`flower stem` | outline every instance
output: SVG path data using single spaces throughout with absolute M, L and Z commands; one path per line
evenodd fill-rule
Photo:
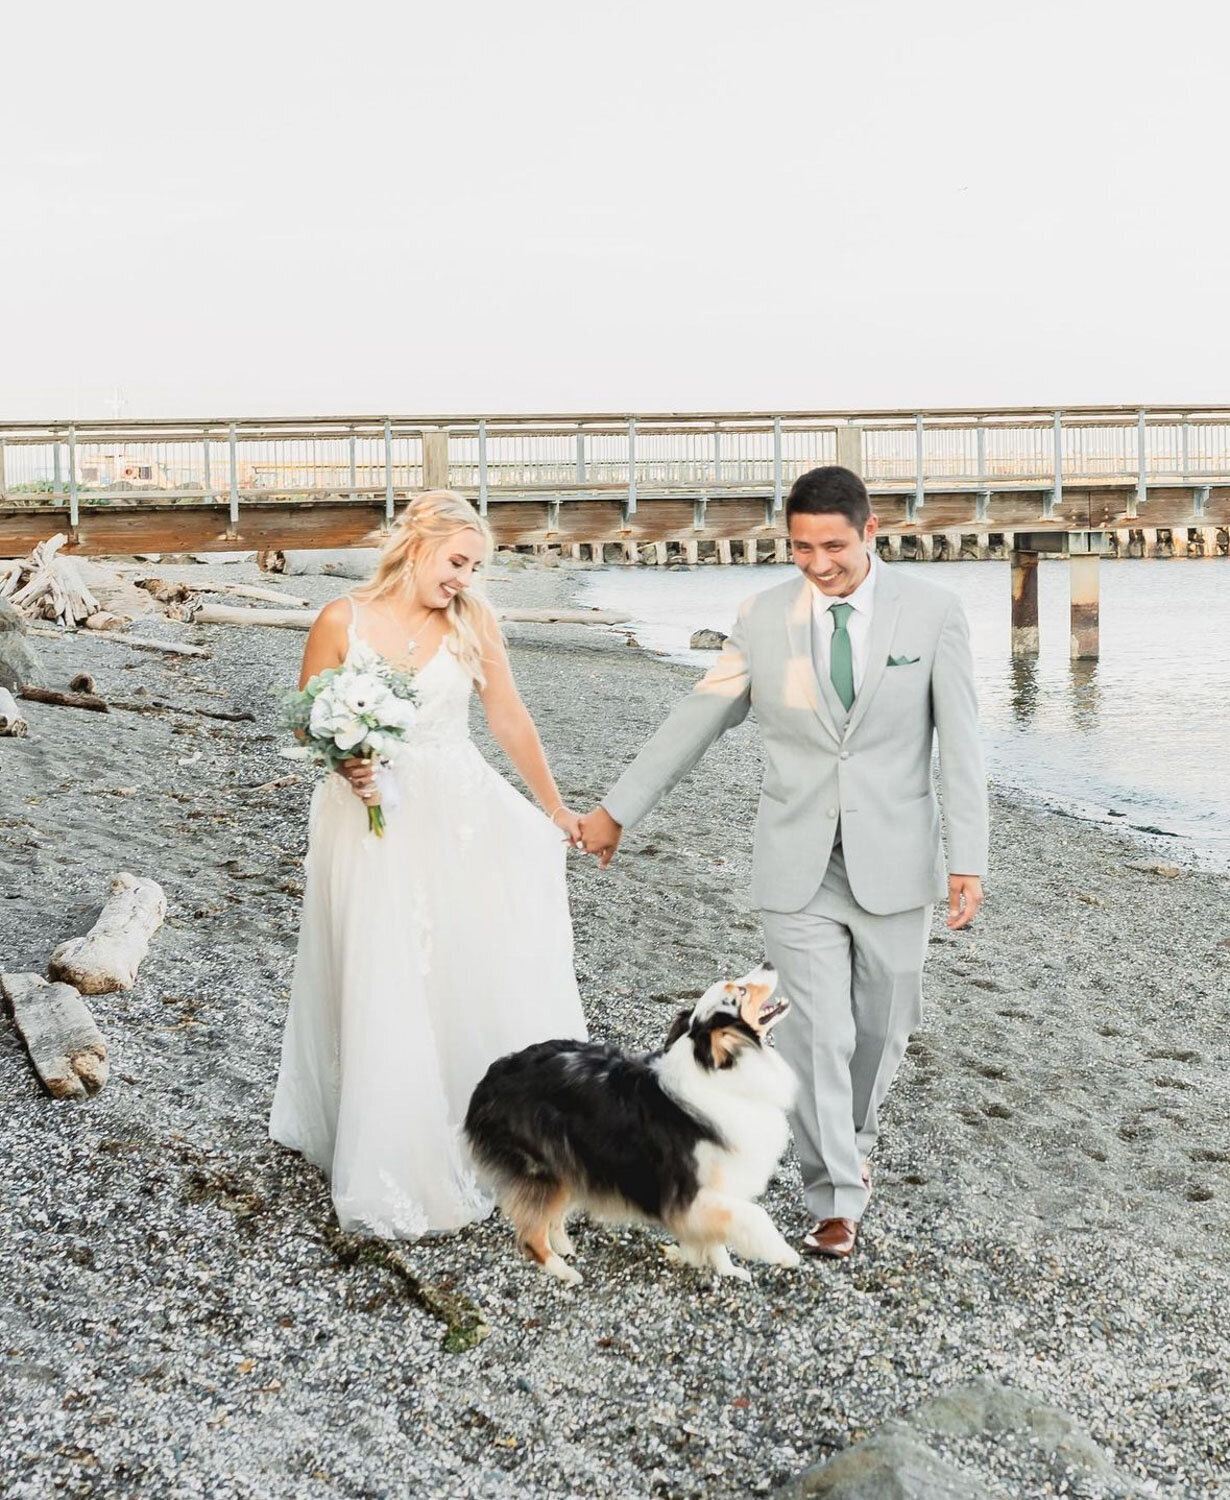
M 383 837 L 385 832 L 386 824 L 381 804 L 369 805 L 367 810 L 368 814 L 369 829 L 377 837 Z

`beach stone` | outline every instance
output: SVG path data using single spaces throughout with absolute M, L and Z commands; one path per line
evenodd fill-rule
M 912 1427 L 954 1438 L 1010 1437 L 1048 1463 L 1057 1481 L 1078 1475 L 1083 1483 L 1099 1485 L 1117 1495 L 1135 1496 L 1144 1492 L 1119 1472 L 1104 1451 L 1070 1414 L 1026 1392 L 986 1378 L 950 1389 L 913 1412 L 907 1419 Z
M 46 685 L 38 660 L 28 642 L 26 620 L 8 600 L 0 599 L 0 686 L 15 691 L 25 684 Z
M 720 650 L 727 639 L 726 635 L 719 631 L 711 629 L 702 629 L 693 633 L 690 640 L 690 648 L 694 650 Z
M 802 1500 L 806 1497 L 827 1497 L 831 1500 L 990 1500 L 991 1492 L 977 1480 L 936 1455 L 926 1444 L 901 1424 L 892 1422 L 870 1437 L 846 1449 L 827 1462 L 808 1469 L 773 1493 L 773 1500 Z
M 998 1450 L 1015 1449 L 1049 1470 L 1055 1482 L 1097 1488 L 1098 1493 L 1134 1500 L 1146 1493 L 1114 1466 L 1109 1457 L 1070 1414 L 1027 1393 L 986 1378 L 951 1388 L 905 1417 L 895 1419 L 825 1463 L 808 1469 L 775 1493 L 774 1500 L 798 1500 L 819 1495 L 837 1500 L 989 1500 L 990 1492 L 970 1470 L 957 1468 L 934 1449 L 933 1438 L 990 1443 Z
M 1176 878 L 1182 875 L 1181 867 L 1169 862 L 1154 860 L 1133 860 L 1125 862 L 1126 868 L 1156 875 L 1167 878 Z

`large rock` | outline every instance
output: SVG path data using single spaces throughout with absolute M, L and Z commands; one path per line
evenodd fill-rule
M 1074 1473 L 1085 1485 L 1096 1485 L 1113 1493 L 1132 1497 L 1143 1492 L 1118 1471 L 1104 1451 L 1071 1415 L 1024 1390 L 1003 1385 L 989 1378 L 949 1389 L 911 1414 L 908 1420 L 914 1428 L 950 1437 L 965 1438 L 992 1435 L 1050 1469 L 1056 1482 L 1066 1479 L 1070 1487 Z
M 826 1462 L 805 1471 L 776 1492 L 773 1500 L 797 1500 L 817 1496 L 841 1500 L 984 1500 L 991 1493 L 969 1463 L 959 1469 L 937 1449 L 948 1449 L 956 1439 L 966 1454 L 979 1447 L 995 1450 L 1001 1483 L 1005 1455 L 1018 1455 L 1022 1477 L 1045 1473 L 1051 1486 L 1136 1500 L 1145 1494 L 1138 1484 L 1117 1469 L 1107 1454 L 1072 1416 L 1025 1391 L 986 1378 L 947 1390 L 903 1418 L 896 1419 Z
M 15 692 L 24 684 L 46 685 L 40 665 L 26 637 L 26 620 L 7 599 L 0 599 L 0 686 Z
M 901 1424 L 891 1423 L 867 1439 L 848 1448 L 823 1464 L 807 1470 L 775 1492 L 774 1500 L 804 1500 L 808 1497 L 826 1497 L 830 1500 L 991 1500 L 991 1492 L 980 1482 L 933 1453 L 922 1440 Z
M 694 650 L 720 650 L 727 639 L 726 635 L 719 631 L 712 629 L 701 629 L 693 633 L 690 639 L 690 648 Z

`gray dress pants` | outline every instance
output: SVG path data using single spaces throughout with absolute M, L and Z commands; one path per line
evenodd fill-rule
M 841 848 L 836 847 L 817 895 L 798 913 L 761 912 L 767 956 L 780 973 L 780 988 L 792 1006 L 775 1031 L 778 1048 L 799 1077 L 799 1090 L 791 1122 L 801 1166 L 805 1201 L 814 1218 L 861 1218 L 869 1195 L 861 1182 L 861 1164 L 873 1148 L 878 1134 L 878 1111 L 903 1056 L 910 1034 L 921 1021 L 921 977 L 931 918 L 931 906 L 884 916 L 871 914 L 857 904 L 849 888 Z

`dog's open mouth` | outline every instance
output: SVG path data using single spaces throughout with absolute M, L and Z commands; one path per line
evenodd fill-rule
M 765 1002 L 760 1011 L 757 1019 L 758 1027 L 766 1029 L 780 1019 L 790 1009 L 790 1002 L 788 998 L 781 996 Z

